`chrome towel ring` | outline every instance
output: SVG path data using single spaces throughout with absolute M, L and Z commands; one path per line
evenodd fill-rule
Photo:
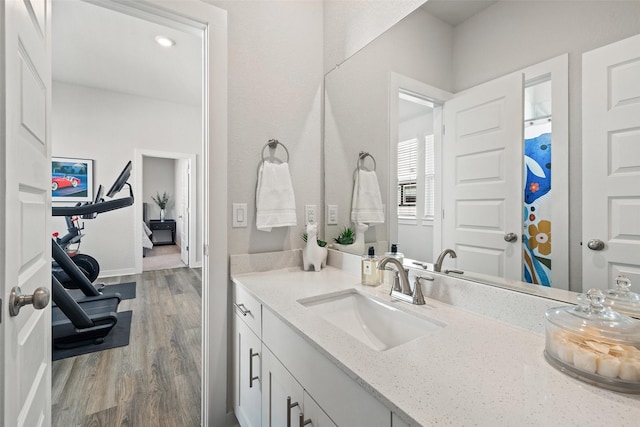
M 367 170 L 364 166 L 364 162 L 366 158 L 366 157 L 370 157 L 372 159 L 373 163 L 373 167 L 372 171 L 376 171 L 377 166 L 375 158 L 369 153 L 368 152 L 360 151 L 359 153 L 358 164 L 358 168 L 361 169 Z
M 262 162 L 266 161 L 265 154 L 265 150 L 267 147 L 271 150 L 271 154 L 269 158 L 271 161 L 276 160 L 281 163 L 283 163 L 280 159 L 275 157 L 275 151 L 278 145 L 281 145 L 285 151 L 286 155 L 286 160 L 284 163 L 289 163 L 289 152 L 286 146 L 277 140 L 275 139 L 270 139 L 264 146 L 261 152 Z

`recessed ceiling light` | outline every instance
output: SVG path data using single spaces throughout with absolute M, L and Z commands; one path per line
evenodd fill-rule
M 155 41 L 160 45 L 164 47 L 171 47 L 175 45 L 175 41 L 165 36 L 164 36 L 159 35 L 155 37 Z

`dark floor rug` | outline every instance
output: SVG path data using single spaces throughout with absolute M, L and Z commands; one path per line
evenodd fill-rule
M 122 300 L 132 299 L 136 298 L 136 282 L 128 282 L 126 283 L 116 284 L 110 285 L 106 285 L 102 291 L 102 295 L 112 295 L 116 293 L 120 294 Z M 77 289 L 68 289 L 69 293 L 73 296 L 74 299 L 78 300 L 85 296 L 81 290 Z
M 53 349 L 52 360 L 54 361 L 62 359 L 119 347 L 127 346 L 129 344 L 132 315 L 132 311 L 118 312 L 118 322 L 105 338 L 101 344 L 93 344 L 66 349 Z

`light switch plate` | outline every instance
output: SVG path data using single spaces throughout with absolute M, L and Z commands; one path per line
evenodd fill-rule
M 327 224 L 330 225 L 337 225 L 338 221 L 338 205 L 328 205 L 327 210 Z
M 247 228 L 247 203 L 234 203 L 232 211 L 232 228 Z

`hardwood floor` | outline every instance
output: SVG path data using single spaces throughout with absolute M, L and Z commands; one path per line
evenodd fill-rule
M 101 281 L 107 284 L 137 281 L 137 298 L 120 302 L 118 311 L 133 310 L 130 341 L 128 346 L 88 354 L 52 362 L 52 426 L 57 427 L 88 426 L 141 426 L 191 427 L 200 425 L 201 341 L 201 269 L 175 268 L 177 269 L 149 271 L 139 275 L 110 278 Z

